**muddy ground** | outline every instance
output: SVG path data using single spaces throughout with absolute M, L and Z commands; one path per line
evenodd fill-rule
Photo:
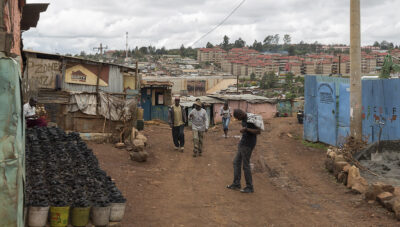
M 253 177 L 255 194 L 244 194 L 226 189 L 225 186 L 232 182 L 233 174 L 232 163 L 237 147 L 240 126 L 239 122 L 231 122 L 231 137 L 227 139 L 223 138 L 221 128 L 210 129 L 205 138 L 205 149 L 203 157 L 192 158 L 192 138 L 190 129 L 185 129 L 186 140 L 185 153 L 174 152 L 171 140 L 171 131 L 167 125 L 158 125 L 146 126 L 144 133 L 149 139 L 148 150 L 150 154 L 147 163 L 139 163 L 129 160 L 128 152 L 114 148 L 106 144 L 90 144 L 98 158 L 102 167 L 115 181 L 128 200 L 123 226 L 393 226 L 398 225 L 392 214 L 375 204 L 367 204 L 360 195 L 353 195 L 345 186 L 336 183 L 335 178 L 324 169 L 326 150 L 308 147 L 302 143 L 302 125 L 298 125 L 295 118 L 277 118 L 269 121 L 266 125 L 267 130 L 260 135 L 251 162 L 255 164 Z

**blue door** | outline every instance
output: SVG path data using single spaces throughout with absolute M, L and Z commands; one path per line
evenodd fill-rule
M 336 100 L 336 89 L 334 83 L 325 83 L 321 82 L 317 84 L 317 94 L 318 116 L 318 135 L 319 141 L 335 146 L 337 141 L 337 121 L 336 114 L 337 116 L 336 105 L 337 105 Z
M 141 102 L 142 108 L 144 109 L 144 113 L 143 115 L 144 121 L 148 121 L 151 120 L 151 116 L 152 98 L 152 94 L 151 89 L 145 88 L 146 89 L 142 89 Z

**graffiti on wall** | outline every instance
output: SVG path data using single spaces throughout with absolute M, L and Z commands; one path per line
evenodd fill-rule
M 55 85 L 56 77 L 57 75 L 61 75 L 60 65 L 61 65 L 59 61 L 43 59 L 33 58 L 29 58 L 28 61 L 28 73 L 29 81 L 34 82 L 38 88 L 55 88 L 56 84 Z

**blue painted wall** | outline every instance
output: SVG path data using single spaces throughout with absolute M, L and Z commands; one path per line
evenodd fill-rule
M 167 122 L 168 122 L 168 106 L 158 105 L 151 107 L 151 118 L 152 120 L 156 119 L 161 120 Z
M 338 117 L 338 128 L 337 145 L 339 146 L 343 145 L 346 141 L 347 138 L 350 134 L 350 85 L 348 84 L 339 84 L 339 101 L 338 108 L 339 106 Z
M 332 133 L 336 133 L 336 146 L 342 145 L 350 134 L 350 96 L 348 80 L 343 80 L 343 78 L 337 78 L 339 82 L 334 82 L 338 97 L 337 108 L 338 111 L 336 116 L 327 114 L 334 107 L 330 106 L 326 106 L 326 103 L 321 104 L 320 94 L 316 90 L 317 86 L 323 84 L 321 81 L 331 81 L 336 79 L 332 77 L 322 78 L 318 76 L 306 76 L 305 85 L 305 110 L 304 133 L 304 139 L 313 142 L 319 141 L 334 145 L 333 142 L 334 137 Z M 400 122 L 399 118 L 400 104 L 400 79 L 370 79 L 362 81 L 362 122 L 363 138 L 369 143 L 378 141 L 380 126 L 377 122 L 383 122 L 381 140 L 400 140 Z M 337 117 L 336 127 L 333 127 L 333 121 Z M 325 83 L 332 85 L 333 82 Z
M 370 142 L 377 142 L 380 128 L 376 121 L 384 122 L 383 123 L 381 140 L 400 140 L 400 121 L 398 117 L 400 109 L 400 79 L 381 79 L 377 80 L 362 80 L 363 104 L 363 136 Z
M 305 140 L 313 142 L 317 142 L 318 140 L 318 122 L 317 118 L 318 114 L 318 110 L 316 101 L 316 97 L 317 81 L 315 76 L 305 76 L 305 92 L 304 115 L 304 127 L 304 131 L 303 136 Z

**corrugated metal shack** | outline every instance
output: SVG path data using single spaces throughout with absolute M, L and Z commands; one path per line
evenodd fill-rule
M 187 116 L 190 113 L 197 98 L 199 98 L 204 105 L 204 107 L 207 112 L 209 119 L 209 125 L 213 125 L 217 123 L 215 120 L 216 120 L 216 116 L 219 115 L 219 112 L 217 113 L 214 112 L 214 106 L 222 106 L 224 102 L 218 99 L 206 96 L 194 97 L 195 96 L 191 96 L 187 97 L 181 97 L 181 101 L 180 102 L 181 106 L 185 107 L 186 112 Z M 191 126 L 191 124 L 189 121 L 188 125 Z M 221 123 L 222 120 L 217 121 Z
M 257 114 L 262 116 L 264 120 L 273 118 L 276 114 L 277 110 L 277 103 L 276 99 L 272 99 L 261 96 L 251 95 L 252 94 L 234 95 L 223 95 L 218 94 L 214 95 L 209 95 L 209 97 L 215 98 L 224 102 L 228 102 L 229 106 L 232 110 L 238 108 L 251 113 Z M 213 104 L 214 118 L 215 123 L 223 121 L 220 115 L 220 109 L 224 104 Z
M 37 97 L 38 103 L 45 106 L 48 116 L 48 120 L 56 123 L 65 130 L 94 133 L 113 132 L 117 126 L 121 123 L 123 118 L 120 114 L 123 108 L 123 103 L 129 103 L 132 107 L 132 101 L 137 103 L 140 87 L 137 69 L 120 65 L 89 60 L 68 56 L 30 51 L 24 51 L 27 63 L 24 72 L 23 82 L 25 103 L 31 97 Z M 134 119 L 129 120 L 136 120 L 136 113 L 131 113 Z M 120 106 L 116 106 L 117 102 Z
M 227 102 L 232 111 L 237 108 L 241 109 L 247 112 L 258 114 L 262 116 L 264 120 L 273 118 L 276 114 L 277 110 L 277 103 L 276 99 L 270 99 L 265 97 L 252 95 L 248 94 L 242 95 L 222 95 L 218 94 L 216 95 L 212 95 L 196 97 L 191 96 L 189 97 L 181 97 L 181 105 L 187 108 L 187 114 L 191 110 L 194 103 L 198 97 L 204 105 L 209 117 L 210 121 L 210 126 L 222 122 L 222 118 L 220 115 L 220 110 L 223 106 L 225 102 Z
M 147 121 L 156 119 L 161 120 L 167 122 L 168 120 L 168 108 L 172 103 L 172 90 L 173 82 L 167 81 L 142 81 L 141 88 L 141 103 L 140 101 L 141 106 L 144 110 L 144 120 Z

